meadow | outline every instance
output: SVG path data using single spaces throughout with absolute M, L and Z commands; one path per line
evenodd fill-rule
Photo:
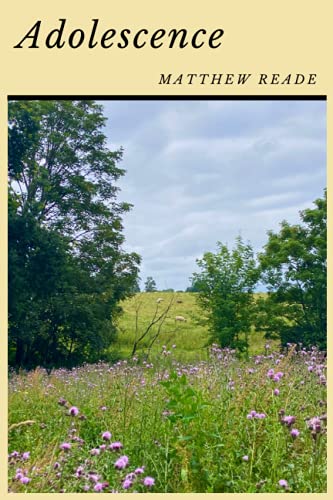
M 132 492 L 175 493 L 198 492 L 262 493 L 275 492 L 319 493 L 326 491 L 326 356 L 315 348 L 305 349 L 290 345 L 287 351 L 281 352 L 276 343 L 266 342 L 258 332 L 252 335 L 249 359 L 239 359 L 234 351 L 208 344 L 207 332 L 193 294 L 178 293 L 158 333 L 158 322 L 152 326 L 133 357 L 133 344 L 148 327 L 157 310 L 157 318 L 172 298 L 165 294 L 139 294 L 124 304 L 125 314 L 120 320 L 118 340 L 109 354 L 124 358 L 112 363 L 87 364 L 70 370 L 56 369 L 48 373 L 42 368 L 27 372 L 9 372 L 9 492 Z M 176 322 L 175 315 L 181 315 L 188 321 Z M 165 299 L 159 304 L 155 301 L 159 297 Z M 149 345 L 159 332 L 150 350 Z

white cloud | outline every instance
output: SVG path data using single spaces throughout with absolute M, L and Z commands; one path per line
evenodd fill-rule
M 130 101 L 106 102 L 105 112 L 111 118 L 107 130 L 111 148 L 124 147 L 124 159 L 120 166 L 128 171 L 118 184 L 121 188 L 120 199 L 133 203 L 135 208 L 124 218 L 126 249 L 142 254 L 142 278 L 152 274 L 160 287 L 183 289 L 189 285 L 188 278 L 196 269 L 195 259 L 207 251 L 214 251 L 218 240 L 231 245 L 238 234 L 251 241 L 257 251 L 265 244 L 267 229 L 278 230 L 280 222 L 285 219 L 293 223 L 298 222 L 298 211 L 311 205 L 312 200 L 322 196 L 326 181 L 326 103 L 311 101 L 192 101 Z

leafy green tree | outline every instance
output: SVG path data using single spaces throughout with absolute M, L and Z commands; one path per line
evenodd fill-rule
M 153 292 L 157 291 L 156 283 L 154 279 L 150 276 L 148 276 L 144 284 L 145 290 L 145 292 Z
M 291 225 L 283 220 L 279 233 L 270 232 L 268 234 L 268 241 L 260 258 L 263 280 L 270 290 L 267 299 L 262 298 L 259 304 L 258 327 L 265 331 L 267 337 L 273 337 L 280 338 L 283 345 L 300 342 L 307 346 L 316 345 L 326 350 L 327 311 L 327 196 L 325 191 L 323 198 L 316 199 L 314 203 L 315 207 L 300 212 L 301 224 Z
M 216 254 L 209 252 L 205 253 L 202 258 L 196 261 L 201 270 L 201 273 L 193 273 L 192 284 L 198 292 L 198 302 L 208 317 L 209 330 L 213 340 L 217 340 L 222 347 L 232 347 L 243 350 L 248 348 L 248 338 L 252 323 L 255 305 L 253 292 L 259 275 L 255 258 L 250 244 L 245 244 L 240 237 L 236 239 L 235 247 L 231 250 L 220 242 L 217 243 L 218 250 Z
M 72 364 L 100 358 L 115 336 L 115 321 L 120 311 L 119 301 L 131 293 L 138 277 L 139 256 L 134 253 L 129 254 L 122 251 L 123 236 L 122 215 L 132 208 L 130 204 L 117 201 L 118 188 L 115 183 L 125 172 L 117 166 L 122 157 L 122 150 L 110 151 L 104 133 L 105 118 L 101 106 L 92 101 L 11 101 L 9 105 L 9 210 L 9 347 L 10 359 L 15 365 L 33 366 L 37 364 Z

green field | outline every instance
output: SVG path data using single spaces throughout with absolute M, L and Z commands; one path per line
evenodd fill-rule
M 154 316 L 159 317 L 172 301 L 170 309 L 163 324 L 159 335 L 151 350 L 152 357 L 161 351 L 161 346 L 165 345 L 169 350 L 173 344 L 177 346 L 175 353 L 177 359 L 183 362 L 190 362 L 207 359 L 207 348 L 211 342 L 209 336 L 205 315 L 196 302 L 196 294 L 184 292 L 155 292 L 147 293 L 143 292 L 138 294 L 122 303 L 123 313 L 118 322 L 119 331 L 116 343 L 111 348 L 111 352 L 117 354 L 122 358 L 130 357 L 136 338 L 143 334 L 152 321 Z M 264 352 L 265 340 L 260 332 L 252 331 L 250 337 L 250 354 L 257 354 Z M 147 353 L 150 344 L 157 332 L 159 324 L 155 324 L 139 345 L 138 354 Z M 187 322 L 175 322 L 175 316 L 183 316 Z M 279 343 L 270 341 L 271 346 L 277 348 Z M 159 298 L 164 300 L 157 304 Z

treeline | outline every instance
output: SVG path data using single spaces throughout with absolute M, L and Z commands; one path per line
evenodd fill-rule
M 327 195 L 325 190 L 323 198 L 316 199 L 313 207 L 300 212 L 301 223 L 293 225 L 283 221 L 279 232 L 268 231 L 268 240 L 262 252 L 255 256 L 251 245 L 238 238 L 233 249 L 219 242 L 217 253 L 207 252 L 197 263 L 201 271 L 193 274 L 191 290 L 198 293 L 198 300 L 206 315 L 212 340 L 217 340 L 222 347 L 232 347 L 242 350 L 247 350 L 249 345 L 249 337 L 253 328 L 264 333 L 265 337 L 279 339 L 282 346 L 293 343 L 311 346 L 315 345 L 324 350 L 327 348 Z M 260 283 L 269 291 L 265 294 L 253 294 Z
M 9 103 L 9 195 L 8 213 L 9 237 L 9 363 L 15 366 L 32 367 L 37 365 L 50 366 L 72 366 L 85 361 L 96 361 L 101 357 L 116 335 L 115 321 L 120 311 L 118 303 L 137 288 L 140 258 L 137 254 L 123 252 L 122 215 L 132 208 L 128 203 L 118 203 L 116 181 L 125 173 L 118 165 L 122 157 L 122 150 L 110 151 L 103 131 L 105 122 L 101 106 L 92 101 L 13 101 Z

